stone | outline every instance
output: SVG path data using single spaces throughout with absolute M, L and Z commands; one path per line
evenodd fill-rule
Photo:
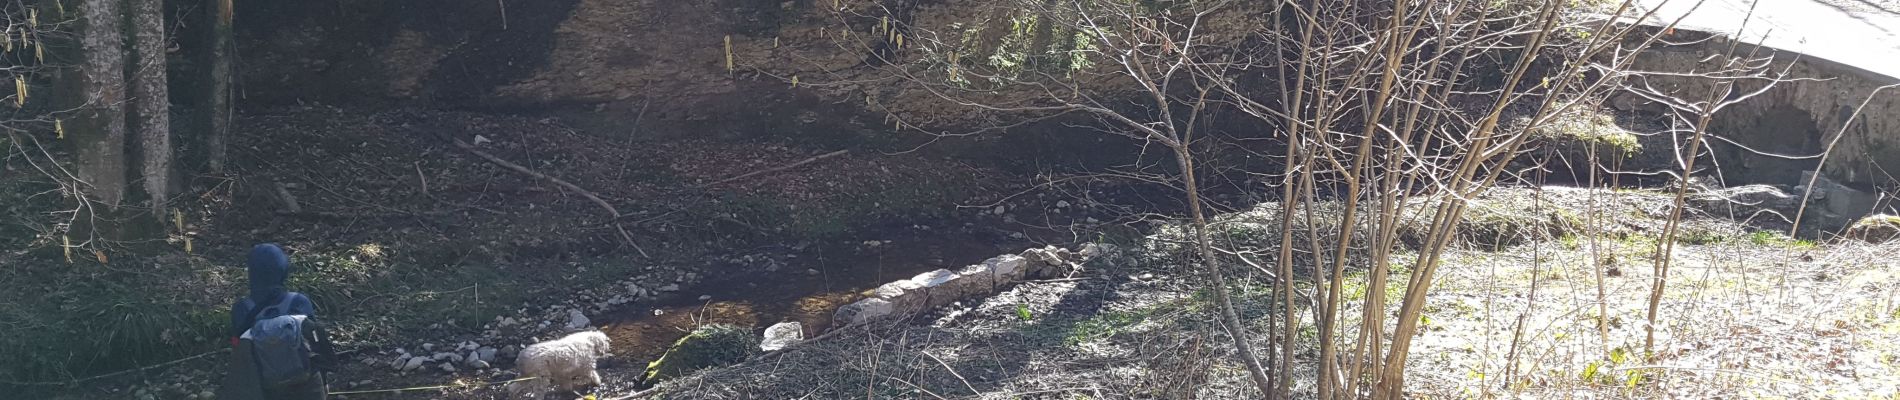
M 1056 208 L 1066 208 L 1070 207 L 1070 203 L 1068 201 L 1064 200 L 1059 200 L 1055 205 Z
M 574 330 L 585 328 L 589 326 L 592 322 L 579 310 L 569 310 L 569 319 L 565 326 L 567 329 Z
M 703 301 L 708 301 L 712 299 L 712 296 L 708 295 L 702 295 L 698 297 L 698 300 Z
M 1703 191 L 1689 197 L 1689 201 L 1698 208 L 1711 214 L 1724 215 L 1733 208 L 1739 218 L 1763 210 L 1769 210 L 1784 214 L 1791 218 L 1799 201 L 1796 195 L 1792 195 L 1773 185 L 1755 184 L 1734 187 L 1718 188 Z
M 921 285 L 923 290 L 928 296 L 924 308 L 934 308 L 944 306 L 971 294 L 974 289 L 969 281 L 961 281 L 956 273 L 943 269 L 939 269 L 918 275 L 911 280 Z
M 509 345 L 502 348 L 496 353 L 496 357 L 504 359 L 515 357 L 518 353 L 519 350 L 517 346 L 513 345 Z
M 412 357 L 405 363 L 401 370 L 405 372 L 415 370 L 422 367 L 429 359 L 422 357 Z
M 502 320 L 499 324 L 501 326 L 510 326 L 515 325 L 519 323 L 515 318 L 511 317 L 507 317 Z
M 771 351 L 780 350 L 802 341 L 804 337 L 802 324 L 795 321 L 789 321 L 772 325 L 765 330 L 760 346 L 761 351 Z
M 433 343 L 424 343 L 421 348 L 425 351 L 432 351 L 435 346 Z
M 992 211 L 993 214 L 998 215 L 1002 215 L 1006 213 L 1006 207 L 1002 205 L 997 205 Z
M 1022 280 L 1027 277 L 1028 267 L 1028 260 L 1018 255 L 1003 255 L 984 260 L 984 265 L 988 266 L 996 276 L 996 281 L 1000 283 L 1004 283 Z
M 491 347 L 484 347 L 475 351 L 479 360 L 492 363 L 496 360 L 499 350 Z
M 469 363 L 469 366 L 474 369 L 487 369 L 492 367 L 490 362 L 477 359 L 479 360 L 474 360 Z
M 873 291 L 872 297 L 890 302 L 894 312 L 911 313 L 921 310 L 927 306 L 928 294 L 923 288 L 922 284 L 912 279 L 905 279 L 884 284 Z
M 985 264 L 978 264 L 965 267 L 957 271 L 958 279 L 971 287 L 972 292 L 965 295 L 986 295 L 995 293 L 1000 285 L 1007 282 L 1000 282 L 992 266 Z
M 846 326 L 859 325 L 890 317 L 894 311 L 891 303 L 882 299 L 871 298 L 862 300 L 840 307 L 834 314 L 834 321 L 841 323 Z
M 1103 243 L 1084 243 L 1076 253 L 1085 260 L 1090 260 L 1102 257 L 1114 251 L 1114 245 Z
M 443 361 L 454 363 L 463 361 L 463 356 L 456 353 L 438 353 L 429 358 L 432 360 L 440 362 Z
M 680 290 L 680 285 L 676 283 L 672 284 L 669 284 L 656 289 L 660 292 L 674 292 Z
M 453 373 L 457 371 L 453 363 L 443 363 L 438 367 L 444 372 L 449 373 Z
M 474 368 L 474 364 L 483 361 L 478 351 L 472 350 L 464 357 L 464 362 Z

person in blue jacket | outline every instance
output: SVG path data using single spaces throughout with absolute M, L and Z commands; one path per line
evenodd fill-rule
M 280 246 L 272 243 L 255 245 L 248 256 L 247 264 L 249 279 L 249 295 L 236 302 L 231 309 L 232 322 L 229 336 L 234 346 L 245 331 L 251 328 L 258 318 L 270 318 L 275 316 L 256 316 L 259 307 L 268 307 L 282 302 L 286 303 L 286 315 L 315 315 L 314 303 L 304 294 L 287 291 L 286 284 L 290 271 L 290 263 L 287 255 Z
M 232 305 L 229 337 L 234 350 L 229 373 L 219 395 L 220 399 L 324 399 L 327 395 L 322 372 L 316 372 L 311 380 L 287 386 L 269 386 L 259 381 L 257 370 L 249 346 L 245 345 L 242 336 L 258 322 L 284 315 L 305 315 L 303 336 L 311 351 L 310 363 L 320 371 L 331 370 L 336 356 L 322 323 L 315 318 L 315 303 L 303 294 L 289 291 L 285 285 L 292 269 L 287 254 L 276 244 L 267 243 L 254 246 L 247 257 L 249 293 Z

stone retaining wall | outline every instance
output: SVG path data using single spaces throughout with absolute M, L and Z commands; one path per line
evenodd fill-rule
M 1019 254 L 1005 254 L 956 270 L 940 269 L 922 273 L 910 278 L 887 283 L 875 289 L 870 297 L 841 307 L 834 313 L 834 327 L 859 325 L 877 321 L 901 319 L 968 298 L 991 295 L 1010 285 L 1024 280 L 1062 277 L 1074 271 L 1087 261 L 1113 249 L 1109 245 L 1088 243 L 1073 251 L 1052 246 L 1027 250 Z

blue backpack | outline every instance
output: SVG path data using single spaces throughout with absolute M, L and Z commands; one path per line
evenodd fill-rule
M 305 315 L 287 315 L 292 293 L 285 293 L 275 304 L 257 310 L 254 324 L 240 338 L 248 343 L 261 383 L 266 387 L 288 386 L 307 381 L 316 375 L 311 360 L 311 348 L 305 340 L 304 323 L 309 317 Z

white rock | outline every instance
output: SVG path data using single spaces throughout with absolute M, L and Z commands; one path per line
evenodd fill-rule
M 1006 213 L 1006 207 L 1003 205 L 997 205 L 991 212 L 996 215 L 1001 215 Z
M 422 349 L 425 351 L 432 351 L 435 346 L 433 343 L 426 343 L 422 345 Z
M 481 360 L 475 360 L 469 363 L 470 368 L 479 369 L 486 369 L 491 367 L 491 364 L 489 362 Z
M 475 146 L 480 146 L 486 143 L 492 142 L 493 141 L 481 135 L 475 135 L 471 142 Z
M 766 329 L 760 346 L 762 351 L 772 351 L 782 349 L 803 340 L 803 329 L 801 323 L 793 321 L 794 322 L 782 322 L 771 326 Z
M 1065 200 L 1059 200 L 1055 205 L 1055 207 L 1060 208 L 1065 208 L 1070 207 L 1070 203 Z
M 872 298 L 874 299 L 865 299 L 840 307 L 834 314 L 834 320 L 843 322 L 847 325 L 858 325 L 882 319 L 891 315 L 893 311 L 892 304 L 885 300 Z
M 988 266 L 993 270 L 997 277 L 997 282 L 1002 283 L 1014 281 L 1023 279 L 1026 275 L 1028 261 L 1019 255 L 1002 255 L 987 260 L 983 263 Z
M 707 301 L 712 299 L 712 296 L 708 295 L 703 295 L 699 296 L 698 300 L 703 301 Z
M 490 347 L 484 347 L 475 351 L 478 356 L 477 359 L 487 362 L 495 362 L 498 351 L 497 349 Z
M 815 269 L 807 269 L 806 271 L 807 275 L 810 275 L 815 276 L 820 274 L 820 271 L 819 271 Z
M 680 286 L 676 283 L 670 284 L 658 288 L 658 291 L 663 292 L 674 292 L 680 290 Z

